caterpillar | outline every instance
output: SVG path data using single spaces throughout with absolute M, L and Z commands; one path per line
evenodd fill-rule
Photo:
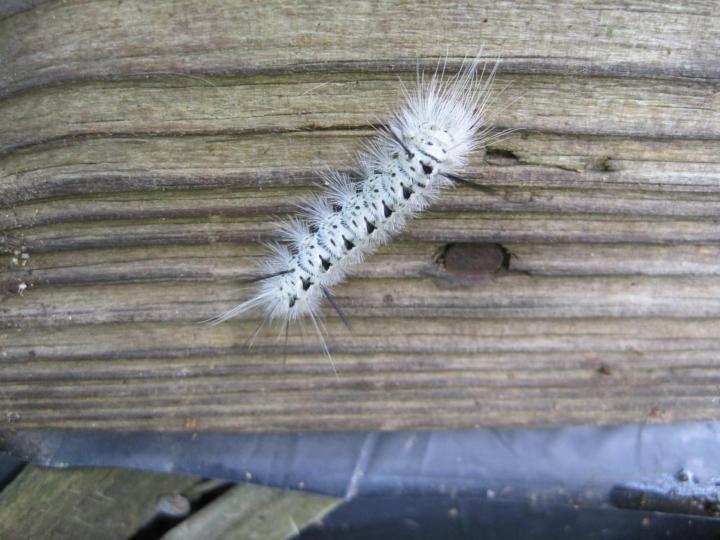
M 407 222 L 435 201 L 443 189 L 457 183 L 473 184 L 460 176 L 470 153 L 511 130 L 489 136 L 494 128 L 486 117 L 486 110 L 491 101 L 491 88 L 500 61 L 496 61 L 486 75 L 486 64 L 480 62 L 480 54 L 474 60 L 464 63 L 455 75 L 445 77 L 445 65 L 437 67 L 429 80 L 418 69 L 417 86 L 412 93 L 403 85 L 404 103 L 358 155 L 358 181 L 340 172 L 324 173 L 325 192 L 309 198 L 299 205 L 299 215 L 279 223 L 278 230 L 281 241 L 267 244 L 271 253 L 260 266 L 258 276 L 252 279 L 257 285 L 255 294 L 246 301 L 205 322 L 212 326 L 252 310 L 261 309 L 266 315 L 255 335 L 268 320 L 284 320 L 286 337 L 290 322 L 306 318 L 312 321 L 325 353 L 330 356 L 318 323 L 321 304 L 327 300 L 348 326 L 347 318 L 334 300 L 332 288 L 344 279 L 364 258 L 405 228 Z

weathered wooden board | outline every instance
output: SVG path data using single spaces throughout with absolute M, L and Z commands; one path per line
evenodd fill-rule
M 163 535 L 162 540 L 193 540 L 199 538 L 210 540 L 283 540 L 295 538 L 303 527 L 318 522 L 330 511 L 341 503 L 342 499 L 307 493 L 280 490 L 261 486 L 245 485 L 238 485 L 229 490 L 211 504 Z
M 162 497 L 171 496 L 198 482 L 196 478 L 117 469 L 100 469 L 68 471 L 64 470 L 50 471 L 27 466 L 14 481 L 0 493 L 0 537 L 10 539 L 95 540 L 99 538 L 126 540 L 159 515 L 158 502 Z
M 647 0 L 617 3 L 557 2 L 446 3 L 176 2 L 14 2 L 0 10 L 0 222 L 3 244 L 0 315 L 0 421 L 5 428 L 198 430 L 203 429 L 276 430 L 455 428 L 716 419 L 720 416 L 720 206 L 720 18 L 713 2 L 697 0 L 676 5 Z M 260 321 L 250 317 L 210 329 L 194 324 L 241 301 L 247 293 L 240 284 L 263 252 L 257 241 L 273 237 L 272 222 L 315 188 L 323 166 L 352 171 L 354 154 L 401 96 L 399 78 L 411 84 L 417 65 L 432 67 L 445 55 L 452 70 L 484 42 L 487 58 L 503 57 L 497 88 L 509 85 L 499 100 L 497 126 L 522 129 L 471 159 L 467 176 L 485 189 L 454 189 L 337 290 L 338 300 L 353 320 L 349 331 L 329 309 L 327 322 L 337 377 L 309 328 L 292 327 L 287 344 L 266 331 L 249 350 L 245 344 Z M 473 278 L 444 257 L 449 243 L 502 243 L 504 264 Z
M 216 498 L 212 498 L 212 490 L 217 489 L 218 481 L 200 481 L 195 477 L 118 469 L 81 469 L 57 470 L 41 469 L 28 465 L 10 484 L 0 491 L 0 537 L 15 540 L 79 540 L 153 538 L 176 540 L 204 538 L 208 540 L 257 539 L 285 540 L 295 536 L 300 529 L 318 521 L 342 501 L 337 498 L 252 485 L 233 486 Z M 211 501 L 199 501 L 210 492 Z
M 3 41 L 0 57 L 10 59 L 0 81 L 4 94 L 41 86 L 80 80 L 109 79 L 181 71 L 215 75 L 236 72 L 299 72 L 348 66 L 355 69 L 391 71 L 397 66 L 414 68 L 416 58 L 475 55 L 480 45 L 522 71 L 576 72 L 580 74 L 718 77 L 717 44 L 720 34 L 714 0 L 692 0 L 678 4 L 648 0 L 590 3 L 580 0 L 551 1 L 443 2 L 384 1 L 373 3 L 296 1 L 243 2 L 186 0 L 147 2 L 46 2 L 36 10 L 8 9 L 2 22 L 4 31 L 12 33 L 15 39 Z

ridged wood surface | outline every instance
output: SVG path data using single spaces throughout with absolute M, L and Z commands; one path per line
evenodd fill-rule
M 404 2 L 72 1 L 14 1 L 0 8 L 0 226 L 2 234 L 0 321 L 0 429 L 302 430 L 427 429 L 673 421 L 720 418 L 720 27 L 715 2 L 698 0 L 674 4 L 644 0 L 624 2 Z M 273 237 L 273 222 L 316 187 L 323 167 L 352 171 L 354 154 L 401 97 L 399 79 L 412 86 L 417 66 L 431 69 L 447 55 L 449 71 L 482 46 L 488 60 L 501 57 L 497 126 L 521 130 L 472 157 L 466 176 L 484 189 L 455 188 L 337 290 L 337 300 L 351 318 L 351 330 L 328 308 L 326 321 L 337 377 L 308 325 L 291 327 L 286 348 L 279 330 L 261 333 L 251 350 L 246 346 L 260 319 L 242 318 L 211 329 L 196 324 L 248 298 L 242 283 L 264 251 L 259 242 Z M 504 264 L 486 269 L 455 268 L 447 250 L 457 243 L 474 243 L 478 251 L 500 249 Z

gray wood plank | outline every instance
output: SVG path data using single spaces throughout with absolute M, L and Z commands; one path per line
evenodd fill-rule
M 14 481 L 0 493 L 0 537 L 10 539 L 95 540 L 99 538 L 125 540 L 159 514 L 155 503 L 159 497 L 178 492 L 197 482 L 195 478 L 117 469 L 59 470 L 44 470 L 28 465 Z
M 178 525 L 164 535 L 161 540 L 190 540 L 201 538 L 208 540 L 283 540 L 293 538 L 304 526 L 318 521 L 340 503 L 341 499 L 313 494 L 290 491 L 283 491 L 262 486 L 238 485 L 227 492 L 211 504 Z

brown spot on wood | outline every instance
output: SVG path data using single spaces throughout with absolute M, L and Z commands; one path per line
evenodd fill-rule
M 648 421 L 662 423 L 667 423 L 672 421 L 673 417 L 672 412 L 658 405 L 653 405 L 649 411 L 647 417 Z
M 515 165 L 519 163 L 520 161 L 517 155 L 512 150 L 497 148 L 487 148 L 485 151 L 485 161 L 494 165 L 504 166 Z
M 610 367 L 606 364 L 602 363 L 597 369 L 597 373 L 601 374 L 602 375 L 608 376 L 612 375 L 612 371 Z
M 508 266 L 509 254 L 501 245 L 492 243 L 458 243 L 447 246 L 443 258 L 444 264 L 448 273 L 461 277 L 479 277 L 494 274 Z

